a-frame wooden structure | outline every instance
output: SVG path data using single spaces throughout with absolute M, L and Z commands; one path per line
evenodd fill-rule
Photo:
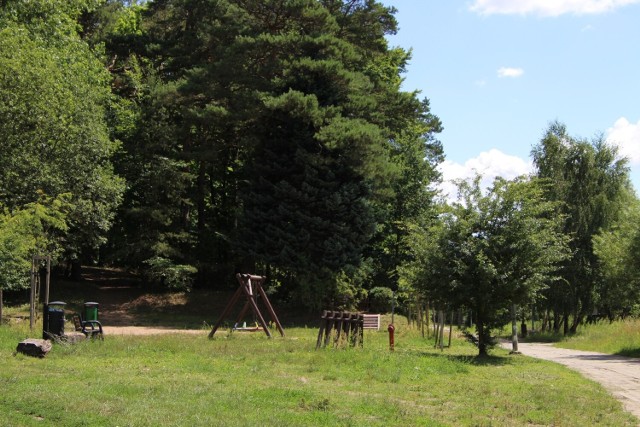
M 245 304 L 237 318 L 235 325 L 240 322 L 250 308 L 251 308 L 258 322 L 268 337 L 272 337 L 271 333 L 257 303 L 259 297 L 261 298 L 278 330 L 284 338 L 284 331 L 266 294 L 263 288 L 266 277 L 247 274 L 241 274 L 239 273 L 235 275 L 239 284 L 239 288 L 232 297 L 219 319 L 209 334 L 209 338 L 212 338 L 217 330 L 239 300 L 243 295 L 246 299 Z

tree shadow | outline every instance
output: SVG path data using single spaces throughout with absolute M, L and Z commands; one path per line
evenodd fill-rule
M 614 354 L 620 356 L 635 358 L 640 358 L 640 347 L 634 347 L 636 348 L 631 347 L 627 347 Z
M 443 358 L 454 362 L 476 366 L 504 366 L 514 364 L 510 357 L 492 354 L 483 356 L 477 355 L 468 355 L 452 354 L 446 353 L 446 349 L 440 353 L 436 350 L 432 351 L 425 351 L 415 350 L 414 354 L 420 357 Z

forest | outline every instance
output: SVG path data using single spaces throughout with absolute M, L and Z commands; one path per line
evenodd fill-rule
M 99 0 L 0 0 L 0 293 L 27 287 L 32 256 L 52 255 L 60 273 L 79 279 L 82 265 L 114 266 L 138 272 L 146 282 L 168 289 L 232 288 L 236 271 L 267 275 L 269 291 L 281 302 L 316 309 L 385 309 L 392 298 L 400 309 L 416 303 L 473 313 L 482 352 L 493 327 L 505 324 L 516 305 L 523 316 L 537 316 L 548 329 L 569 334 L 594 315 L 614 318 L 640 314 L 640 206 L 629 179 L 627 163 L 602 137 L 589 140 L 573 137 L 564 124 L 554 121 L 530 150 L 536 173 L 513 180 L 497 179 L 490 188 L 480 188 L 480 179 L 458 183 L 458 200 L 447 200 L 436 188 L 441 179 L 437 166 L 446 158 L 438 135 L 444 126 L 421 93 L 402 90 L 403 74 L 412 52 L 390 46 L 385 37 L 399 30 L 393 9 L 373 0 Z

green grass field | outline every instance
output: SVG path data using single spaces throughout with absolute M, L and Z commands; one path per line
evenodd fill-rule
M 577 334 L 573 336 L 565 338 L 559 338 L 555 345 L 559 347 L 566 348 L 599 352 L 634 357 L 640 357 L 640 319 L 631 319 L 623 321 L 619 321 L 611 323 L 605 321 L 597 324 L 584 325 L 579 328 Z
M 141 336 L 107 336 L 104 341 L 84 342 L 75 345 L 57 344 L 44 360 L 14 354 L 17 343 L 25 337 L 38 335 L 20 326 L 0 326 L 0 425 L 5 426 L 330 426 L 516 426 L 583 426 L 588 425 L 635 426 L 639 421 L 623 411 L 621 405 L 596 384 L 563 367 L 521 356 L 508 356 L 505 351 L 495 350 L 492 357 L 481 359 L 475 357 L 477 349 L 461 340 L 454 340 L 453 348 L 438 351 L 418 333 L 401 324 L 397 330 L 395 353 L 389 352 L 386 332 L 366 332 L 364 348 L 314 350 L 317 330 L 309 328 L 288 328 L 286 338 L 267 339 L 264 335 L 219 332 L 213 340 L 208 339 L 206 329 L 199 335 Z

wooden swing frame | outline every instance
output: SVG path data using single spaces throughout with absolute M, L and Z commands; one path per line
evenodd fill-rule
M 258 306 L 257 301 L 258 295 L 263 300 L 271 318 L 283 338 L 285 336 L 284 331 L 272 306 L 263 287 L 267 277 L 248 274 L 243 274 L 237 273 L 236 277 L 239 283 L 239 287 L 230 300 L 219 319 L 209 334 L 209 338 L 213 338 L 214 334 L 239 300 L 243 295 L 246 299 L 245 304 L 237 318 L 235 325 L 240 322 L 250 308 L 251 308 L 257 319 L 259 325 L 268 337 L 271 338 L 272 334 Z M 231 330 L 247 330 L 246 328 L 234 328 Z M 260 330 L 257 328 L 251 330 Z

